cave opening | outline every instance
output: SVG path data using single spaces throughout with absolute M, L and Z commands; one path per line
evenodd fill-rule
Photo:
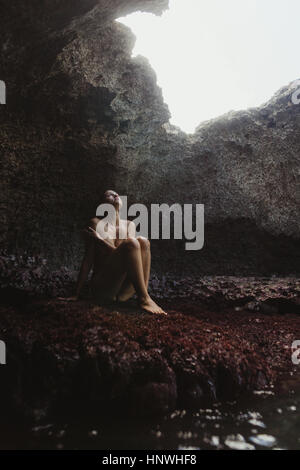
M 187 0 L 183 2 L 179 0 L 170 0 L 168 9 L 160 16 L 149 13 L 134 12 L 117 20 L 130 27 L 136 37 L 136 43 L 132 53 L 133 56 L 141 55 L 146 57 L 156 72 L 158 84 L 162 89 L 165 102 L 168 104 L 172 117 L 170 122 L 188 133 L 193 133 L 200 123 L 217 117 L 226 113 L 259 106 L 269 100 L 273 94 L 285 84 L 295 80 L 298 76 L 297 64 L 295 58 L 300 37 L 297 23 L 300 11 L 300 6 L 298 0 L 267 0 L 263 2 L 256 0 L 227 0 L 223 2 L 216 0 Z

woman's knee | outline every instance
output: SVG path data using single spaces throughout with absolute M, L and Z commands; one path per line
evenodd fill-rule
M 141 250 L 146 250 L 150 249 L 150 242 L 147 238 L 143 237 L 141 237 L 141 236 L 137 238 L 137 240 L 141 248 Z
M 121 246 L 122 246 L 123 249 L 127 251 L 130 250 L 136 250 L 140 249 L 140 244 L 138 240 L 134 238 L 129 238 L 125 240 L 124 240 Z

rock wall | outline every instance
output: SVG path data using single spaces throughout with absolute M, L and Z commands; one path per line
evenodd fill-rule
M 1 30 L 0 77 L 7 84 L 7 105 L 0 108 L 1 183 L 1 245 L 11 253 L 42 254 L 51 266 L 77 268 L 82 252 L 79 230 L 95 212 L 102 190 L 112 188 L 129 196 L 129 202 L 160 203 L 205 203 L 205 248 L 198 252 L 185 252 L 182 243 L 168 242 L 153 242 L 154 266 L 157 270 L 186 270 L 211 274 L 290 274 L 300 272 L 299 213 L 300 107 L 291 103 L 292 87 L 285 87 L 267 104 L 258 109 L 232 113 L 200 125 L 194 135 L 187 135 L 169 124 L 170 113 L 157 84 L 155 74 L 145 57 L 131 58 L 135 37 L 128 28 L 113 20 L 128 13 L 139 10 L 161 14 L 168 4 L 167 0 L 106 1 L 102 0 L 40 2 L 31 0 L 22 6 L 13 0 L 1 9 Z

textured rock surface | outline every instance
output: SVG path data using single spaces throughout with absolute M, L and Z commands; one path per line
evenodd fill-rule
M 112 20 L 134 10 L 152 11 L 159 14 L 167 4 L 165 0 L 130 1 L 98 1 L 56 2 L 56 10 L 51 1 L 42 6 L 33 0 L 24 6 L 12 1 L 1 16 L 2 45 L 0 63 L 1 77 L 7 84 L 7 105 L 1 108 L 0 120 L 1 124 L 1 242 L 12 252 L 28 249 L 31 254 L 44 253 L 51 263 L 60 266 L 63 262 L 77 266 L 81 247 L 78 229 L 94 214 L 104 188 L 118 186 L 121 173 L 124 177 L 123 190 L 127 187 L 128 174 L 139 165 L 138 160 L 129 162 L 127 153 L 123 154 L 121 143 L 125 135 L 129 135 L 127 145 L 142 148 L 143 142 L 151 138 L 151 127 L 157 128 L 170 117 L 162 98 L 161 92 L 156 86 L 155 75 L 144 58 L 131 61 L 130 55 L 135 40 L 128 28 Z M 145 128 L 150 134 L 145 138 Z
M 300 107 L 291 103 L 292 87 L 283 88 L 270 102 L 258 109 L 232 113 L 201 125 L 194 135 L 187 135 L 169 124 L 169 111 L 156 84 L 155 74 L 145 57 L 130 58 L 135 38 L 127 27 L 113 20 L 138 9 L 160 14 L 167 5 L 167 0 L 115 1 L 94 0 L 84 1 L 39 2 L 31 0 L 22 6 L 12 0 L 1 13 L 1 46 L 0 63 L 1 77 L 7 84 L 7 105 L 0 110 L 1 182 L 1 243 L 12 253 L 28 250 L 29 254 L 42 254 L 51 266 L 77 268 L 81 253 L 79 230 L 90 216 L 94 215 L 102 190 L 110 186 L 129 196 L 129 203 L 136 201 L 149 203 L 204 203 L 206 212 L 205 248 L 199 252 L 184 252 L 182 245 L 173 242 L 153 243 L 155 268 L 163 270 L 191 270 L 211 274 L 291 274 L 299 272 L 300 260 L 299 226 L 300 214 L 299 174 L 300 142 Z M 156 262 L 162 251 L 166 257 Z
M 241 279 L 227 278 L 207 278 L 192 286 L 190 280 L 178 281 L 173 285 L 163 284 L 168 299 L 161 300 L 168 313 L 167 318 L 139 312 L 133 300 L 127 306 L 113 305 L 109 307 L 94 306 L 88 301 L 71 303 L 54 300 L 38 300 L 20 290 L 7 289 L 0 292 L 1 304 L 0 338 L 5 341 L 7 350 L 7 365 L 1 369 L 0 403 L 4 408 L 38 420 L 66 412 L 77 415 L 91 413 L 98 418 L 104 410 L 141 416 L 163 414 L 175 408 L 196 408 L 215 401 L 231 400 L 247 392 L 279 384 L 286 377 L 298 372 L 291 360 L 291 344 L 300 337 L 299 281 L 295 279 Z M 157 292 L 152 280 L 152 291 Z
M 101 416 L 103 410 L 142 416 L 146 414 L 163 414 L 174 408 L 199 407 L 216 400 L 232 399 L 247 391 L 264 388 L 295 369 L 290 360 L 291 344 L 300 332 L 300 317 L 291 313 L 284 315 L 270 315 L 242 310 L 238 313 L 224 307 L 219 314 L 198 303 L 168 304 L 169 317 L 159 317 L 143 314 L 133 307 L 116 307 L 110 310 L 83 302 L 74 304 L 51 301 L 34 302 L 30 301 L 13 307 L 1 307 L 1 322 L 0 333 L 7 343 L 7 366 L 1 369 L 1 405 L 34 419 L 50 418 L 53 414 L 67 412 L 79 414 L 90 412 L 95 416 Z

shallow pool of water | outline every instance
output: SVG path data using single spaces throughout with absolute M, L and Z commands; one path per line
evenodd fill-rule
M 32 427 L 19 424 L 10 424 L 6 429 L 5 434 L 1 434 L 0 445 L 1 449 L 111 449 L 117 450 L 160 449 L 164 450 L 187 449 L 300 449 L 300 391 L 292 388 L 276 397 L 272 389 L 268 391 L 257 391 L 237 403 L 216 404 L 208 408 L 199 409 L 192 412 L 184 411 L 174 411 L 167 416 L 155 421 L 104 418 L 100 421 L 84 421 L 74 418 L 65 422 L 48 422 Z

